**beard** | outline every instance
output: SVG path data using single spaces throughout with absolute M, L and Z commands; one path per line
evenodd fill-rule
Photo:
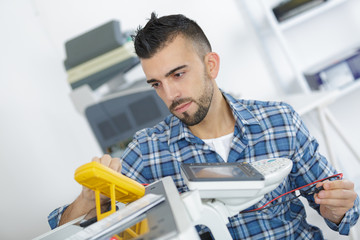
M 174 109 L 179 105 L 183 103 L 190 102 L 196 103 L 195 104 L 199 107 L 193 115 L 191 115 L 187 112 L 186 111 L 181 114 L 183 116 L 177 116 L 182 122 L 188 126 L 192 126 L 196 125 L 202 121 L 206 116 L 209 110 L 211 103 L 214 91 L 214 88 L 212 84 L 211 85 L 211 81 L 205 74 L 204 79 L 204 84 L 205 84 L 201 95 L 198 99 L 188 98 L 184 98 L 173 101 L 169 108 L 170 112 L 174 114 L 176 116 L 174 112 Z

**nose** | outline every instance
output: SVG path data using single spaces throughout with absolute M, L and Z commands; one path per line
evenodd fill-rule
M 163 83 L 163 87 L 165 96 L 164 96 L 168 101 L 172 102 L 174 100 L 179 98 L 180 96 L 180 92 L 178 87 L 177 84 L 172 81 L 167 81 Z

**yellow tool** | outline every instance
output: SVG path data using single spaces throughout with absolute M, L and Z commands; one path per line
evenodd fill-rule
M 136 200 L 144 196 L 145 192 L 145 187 L 139 183 L 97 162 L 90 162 L 79 167 L 75 172 L 75 180 L 82 185 L 95 191 L 96 208 L 97 216 L 98 221 L 115 212 L 116 210 L 116 200 L 123 203 L 128 203 Z M 101 212 L 100 193 L 110 198 L 111 200 L 111 208 L 108 212 L 102 213 Z
M 108 216 L 116 211 L 116 201 L 127 203 L 134 201 L 144 196 L 145 192 L 145 187 L 139 183 L 97 162 L 90 162 L 79 167 L 75 172 L 75 180 L 82 185 L 95 191 L 96 208 L 97 218 L 98 221 Z M 114 235 L 111 239 L 122 240 L 131 239 L 147 232 L 148 230 L 148 224 L 147 219 L 142 220 L 142 221 L 127 229 L 119 235 Z M 110 198 L 111 202 L 111 210 L 104 213 L 101 212 L 100 193 Z

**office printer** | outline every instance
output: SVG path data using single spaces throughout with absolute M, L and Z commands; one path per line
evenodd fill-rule
M 68 82 L 72 89 L 70 96 L 77 110 L 85 116 L 103 152 L 110 153 L 115 157 L 119 157 L 133 136 L 136 131 L 147 127 L 151 127 L 165 118 L 169 113 L 168 109 L 155 92 L 146 82 L 138 58 L 135 53 L 130 31 L 121 32 L 120 22 L 113 20 L 65 42 L 66 58 L 64 65 L 68 75 Z
M 94 190 L 96 194 L 97 204 L 96 209 L 98 221 L 89 225 L 83 226 L 82 222 L 86 217 L 82 217 L 40 236 L 35 240 L 54 240 L 58 239 L 79 240 L 104 239 L 108 240 L 143 239 L 167 239 L 171 240 L 178 239 L 199 239 L 195 226 L 205 225 L 210 229 L 215 239 L 231 240 L 232 238 L 226 226 L 229 222 L 229 217 L 233 216 L 262 199 L 264 195 L 277 187 L 289 173 L 292 167 L 292 160 L 283 158 L 267 159 L 250 164 L 245 162 L 241 163 L 203 163 L 181 164 L 182 175 L 190 191 L 179 194 L 172 178 L 169 176 L 152 183 L 145 188 L 133 180 L 96 162 L 88 163 L 78 168 L 75 172 L 75 179 L 81 184 Z M 102 213 L 99 198 L 100 193 L 110 197 L 112 205 L 116 199 L 128 204 L 115 211 L 115 205 L 107 212 Z M 137 228 L 137 224 L 142 223 L 146 226 Z M 270 168 L 270 171 L 261 170 Z

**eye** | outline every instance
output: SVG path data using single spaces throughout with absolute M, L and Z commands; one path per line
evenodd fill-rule
M 151 84 L 151 87 L 155 89 L 159 87 L 160 85 L 160 83 L 158 82 L 154 82 L 156 83 Z
M 177 72 L 179 73 L 175 73 L 174 76 L 176 78 L 180 78 L 186 73 L 184 72 Z

